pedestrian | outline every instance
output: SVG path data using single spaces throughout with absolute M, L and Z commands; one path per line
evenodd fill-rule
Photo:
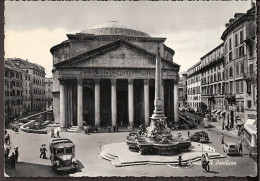
M 200 125 L 200 119 L 198 117 L 197 123 L 198 121 L 198 125 Z
M 206 171 L 209 172 L 210 170 L 210 159 L 208 153 L 206 153 L 206 158 L 205 156 L 207 164 Z
M 8 141 L 10 146 L 10 136 L 11 135 L 7 134 L 7 143 Z
M 46 159 L 46 152 L 47 150 L 45 146 L 46 146 L 44 143 L 43 150 L 43 159 Z
M 40 150 L 40 157 L 41 159 L 44 154 L 44 150 L 43 152 L 44 146 L 42 143 Z
M 224 134 L 222 132 L 221 137 L 221 144 L 224 144 Z
M 18 127 L 15 127 L 15 133 L 19 134 L 18 133 Z
M 18 151 L 18 147 L 16 147 L 15 150 L 15 159 L 16 163 L 18 160 L 19 152 Z
M 5 136 L 5 144 L 7 144 L 8 140 L 8 136 L 6 134 Z
M 55 138 L 54 131 L 54 129 L 52 129 L 51 132 L 51 138 Z
M 10 151 L 11 147 L 9 145 L 5 144 L 5 158 L 8 158 Z
M 203 169 L 204 169 L 206 173 L 207 169 L 206 171 L 207 167 L 207 164 L 205 154 L 202 154 L 201 162 L 203 162 L 201 164 Z M 204 172 L 204 171 L 203 170 L 203 172 Z
M 59 131 L 58 129 L 56 132 L 56 137 L 59 138 L 60 138 Z
M 239 143 L 239 154 L 241 154 L 242 156 L 243 152 L 243 148 L 242 139 Z
M 15 156 L 13 152 L 10 158 L 11 164 L 11 169 L 15 169 Z
M 188 137 L 190 137 L 190 131 L 188 131 Z

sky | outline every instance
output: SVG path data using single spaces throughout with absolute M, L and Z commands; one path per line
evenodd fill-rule
M 180 72 L 185 71 L 200 60 L 204 55 L 222 43 L 221 36 L 230 18 L 233 18 L 235 13 L 244 13 L 251 8 L 251 1 L 233 1 L 229 2 L 217 1 L 171 2 L 102 2 L 98 1 L 94 2 L 80 2 L 76 1 L 68 2 L 21 2 L 14 1 L 10 2 L 5 2 L 5 58 L 22 58 L 45 67 L 46 77 L 52 77 L 51 71 L 53 67 L 52 56 L 49 49 L 67 39 L 66 34 L 72 34 L 80 32 L 92 26 L 110 21 L 118 21 L 128 25 L 136 29 L 147 33 L 153 37 L 160 37 L 167 38 L 165 44 L 174 50 L 175 54 L 173 58 L 174 62 L 180 65 Z

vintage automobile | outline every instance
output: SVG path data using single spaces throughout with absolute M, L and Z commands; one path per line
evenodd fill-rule
M 223 147 L 223 151 L 226 153 L 228 154 L 226 155 L 238 155 L 239 154 L 238 147 L 235 143 L 225 143 Z
M 200 131 L 202 132 L 197 132 L 194 134 L 190 136 L 190 140 L 195 142 L 208 143 L 210 142 L 208 135 L 206 132 Z
M 83 126 L 83 130 L 84 130 L 86 134 L 91 133 L 98 132 L 98 127 L 96 126 Z
M 52 165 L 53 169 L 59 173 L 61 173 L 65 171 L 72 171 L 76 172 L 76 171 L 78 167 L 77 161 L 75 157 L 75 144 L 69 139 L 61 138 L 57 138 L 59 139 L 53 139 L 51 143 L 50 144 L 50 158 Z

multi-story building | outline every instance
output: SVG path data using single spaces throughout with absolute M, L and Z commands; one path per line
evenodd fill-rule
M 222 34 L 221 38 L 224 42 L 225 84 L 225 89 L 226 109 L 230 118 L 230 122 L 231 128 L 235 126 L 236 121 L 239 116 L 239 119 L 245 120 L 249 118 L 256 118 L 257 113 L 256 88 L 256 31 L 255 33 L 256 26 L 255 7 L 253 7 L 244 14 L 240 13 L 236 13 L 234 17 L 230 19 L 229 23 L 226 24 L 226 29 Z
M 45 79 L 45 68 L 44 68 L 41 66 L 34 63 L 29 62 L 28 60 L 24 60 L 19 58 L 14 58 L 12 59 L 8 59 L 15 63 L 20 69 L 25 71 L 26 73 L 30 75 L 30 79 L 31 97 L 31 111 L 36 112 L 45 110 L 45 87 L 44 83 Z
M 5 60 L 5 83 L 4 87 L 5 95 L 5 117 L 7 122 L 18 116 L 22 114 L 22 103 L 23 105 L 22 96 L 22 70 L 21 70 L 11 61 Z
M 187 103 L 187 72 L 181 72 L 183 73 L 179 73 L 181 74 L 179 84 L 179 107 L 185 107 Z
M 201 106 L 203 110 L 208 109 L 214 112 L 218 112 L 219 113 L 225 109 L 224 106 L 224 62 L 223 47 L 223 43 L 218 46 L 209 52 L 201 58 L 201 91 L 202 89 L 201 96 L 201 100 L 202 104 Z
M 26 71 L 22 70 L 22 77 L 23 81 L 22 83 L 23 91 L 22 95 L 23 93 L 23 114 L 26 115 L 30 112 L 32 111 L 31 106 L 32 102 L 31 95 L 31 77 Z
M 45 102 L 46 109 L 48 109 L 52 108 L 53 102 L 53 97 L 52 93 L 53 89 L 53 78 L 45 78 L 45 98 L 46 104 Z
M 187 103 L 189 106 L 190 107 L 195 109 L 195 111 L 199 109 L 198 108 L 202 107 L 201 106 L 201 70 L 200 72 L 201 67 L 201 63 L 200 61 L 187 70 L 187 92 L 188 96 L 187 99 Z

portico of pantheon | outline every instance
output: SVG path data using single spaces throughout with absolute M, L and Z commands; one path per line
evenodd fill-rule
M 149 125 L 150 119 L 154 109 L 155 85 L 155 73 L 156 57 L 159 53 L 161 60 L 161 73 L 162 83 L 160 92 L 163 102 L 164 113 L 168 120 L 174 124 L 179 123 L 179 112 L 178 75 L 180 66 L 173 62 L 174 50 L 168 47 L 164 43 L 167 38 L 156 37 L 152 37 L 146 33 L 137 30 L 127 25 L 115 21 L 111 21 L 91 27 L 79 33 L 73 34 L 67 34 L 68 39 L 57 45 L 53 46 L 50 50 L 53 56 L 53 109 L 55 122 L 60 124 L 60 128 L 65 129 L 75 125 L 81 130 L 84 121 L 88 125 L 104 126 L 113 125 L 125 125 L 130 129 L 141 124 Z

